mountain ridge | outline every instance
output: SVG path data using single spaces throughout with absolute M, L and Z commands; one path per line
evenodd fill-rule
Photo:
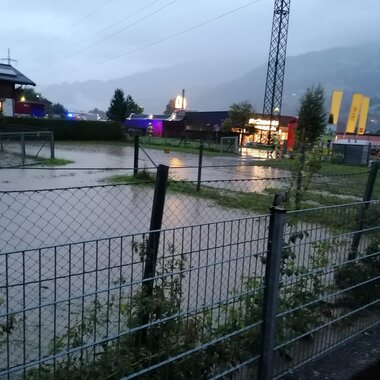
M 90 109 L 95 107 L 106 110 L 115 89 L 119 87 L 133 96 L 136 101 L 144 107 L 146 112 L 161 113 L 170 99 L 180 93 L 182 88 L 185 88 L 191 109 L 202 111 L 209 110 L 226 110 L 232 103 L 247 100 L 251 102 L 259 113 L 262 108 L 266 75 L 266 63 L 245 72 L 241 71 L 238 61 L 224 64 L 198 61 L 185 64 L 159 68 L 127 76 L 104 81 L 97 79 L 84 82 L 65 83 L 43 87 L 41 91 L 45 96 L 70 108 Z M 287 58 L 283 96 L 282 114 L 295 115 L 302 95 L 307 87 L 320 83 L 325 87 L 327 99 L 334 88 L 344 91 L 342 113 L 347 113 L 353 92 L 360 92 L 374 99 L 369 116 L 377 122 L 380 117 L 380 110 L 376 104 L 380 101 L 380 41 L 354 46 L 329 48 L 324 50 L 307 52 Z

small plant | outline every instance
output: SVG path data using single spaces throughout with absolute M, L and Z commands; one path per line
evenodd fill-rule
M 304 150 L 300 153 L 299 158 L 295 167 L 291 188 L 294 188 L 294 206 L 297 210 L 301 208 L 301 203 L 310 187 L 313 178 L 317 172 L 321 169 L 322 165 L 322 149 L 318 147 L 314 147 L 311 151 L 305 152 Z
M 41 165 L 46 166 L 63 166 L 69 164 L 74 163 L 74 161 L 60 158 L 43 159 L 40 157 L 37 159 L 39 160 Z
M 150 172 L 144 168 L 143 170 L 139 170 L 136 176 L 132 175 L 115 175 L 102 180 L 108 183 L 115 184 L 150 184 L 154 183 L 155 179 L 155 175 Z
M 380 274 L 380 238 L 377 236 L 371 238 L 367 247 L 364 252 L 358 255 L 356 260 L 348 262 L 340 267 L 334 274 L 335 281 L 337 288 L 342 290 L 352 288 L 351 290 L 344 292 L 339 302 L 343 306 L 351 308 L 355 308 L 363 306 L 372 302 L 380 298 L 380 280 L 376 279 Z
M 65 379 L 119 379 L 197 347 L 203 342 L 210 339 L 212 321 L 207 311 L 180 315 L 183 300 L 182 281 L 186 261 L 184 256 L 175 255 L 174 248 L 171 244 L 168 248 L 169 256 L 165 263 L 161 263 L 157 270 L 152 293 L 148 296 L 142 287 L 130 296 L 128 292 L 124 292 L 121 298 L 112 297 L 109 303 L 96 302 L 64 335 L 54 337 L 50 344 L 50 356 L 84 346 L 96 336 L 96 331 L 111 323 L 114 317 L 119 314 L 121 330 L 128 332 L 115 340 L 107 341 L 96 348 L 85 348 L 73 354 L 67 354 L 67 359 L 43 365 L 40 369 L 28 370 L 27 379 Z M 185 357 L 140 376 L 139 379 L 200 379 L 209 371 L 213 371 L 214 352 L 205 350 Z M 147 245 L 146 241 L 133 243 L 133 250 L 139 253 L 142 265 L 145 261 Z M 142 317 L 147 318 L 142 325 Z

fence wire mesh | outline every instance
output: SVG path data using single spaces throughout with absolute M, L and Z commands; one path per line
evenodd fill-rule
M 380 202 L 370 202 L 288 213 L 288 225 L 284 235 L 284 242 L 280 283 L 279 308 L 276 321 L 277 329 L 275 376 L 279 376 L 310 360 L 345 341 L 355 335 L 379 323 L 380 315 Z
M 149 225 L 154 188 L 154 171 L 140 173 L 140 178 L 132 180 L 132 171 L 125 169 L 104 176 L 116 184 L 42 190 L 8 191 L 0 191 L 0 251 L 25 249 L 47 245 L 54 245 L 140 232 L 149 229 Z M 171 178 L 168 183 L 163 225 L 164 229 L 245 217 L 267 213 L 273 202 L 275 194 L 284 191 L 288 192 L 288 208 L 294 207 L 295 179 L 291 175 L 272 178 L 246 178 L 207 180 L 199 181 L 175 179 L 188 175 L 193 176 L 188 169 L 176 169 L 170 170 Z M 302 196 L 301 206 L 305 208 L 344 203 L 361 200 L 368 179 L 368 169 L 359 172 L 342 175 L 317 175 L 312 178 Z M 378 179 L 374 189 L 374 196 L 380 196 L 380 183 Z M 125 182 L 128 177 L 130 182 Z
M 144 268 L 149 254 L 148 241 L 155 233 L 138 233 L 116 237 L 0 253 L 0 322 L 2 329 L 0 338 L 0 379 L 103 379 L 137 378 L 142 379 L 202 378 L 215 379 L 256 379 L 260 353 L 264 282 L 268 240 L 269 216 L 259 216 L 160 231 L 160 243 L 153 277 L 144 277 Z M 364 330 L 380 322 L 380 201 L 373 201 L 289 212 L 284 235 L 273 237 L 283 240 L 278 311 L 275 319 L 276 331 L 274 376 L 279 377 Z M 152 282 L 151 293 L 145 291 Z
M 197 182 L 197 168 L 172 168 L 168 186 L 156 269 L 153 277 L 144 277 L 151 235 L 148 231 L 151 218 L 155 176 L 142 170 L 138 178 L 126 181 L 127 169 L 112 178 L 117 184 L 43 190 L 0 191 L 0 359 L 0 379 L 80 379 L 109 378 L 170 379 L 175 378 L 256 379 L 260 352 L 269 216 L 254 216 L 268 212 L 276 193 L 286 191 L 289 197 L 285 207 L 293 208 L 298 177 L 292 172 L 268 178 L 253 175 L 254 169 L 244 167 L 241 171 L 233 165 L 214 172 Z M 348 173 L 316 175 L 303 178 L 301 208 L 325 207 L 288 212 L 283 240 L 276 342 L 274 376 L 279 377 L 379 322 L 380 276 L 380 206 L 378 201 L 349 203 L 362 200 L 368 180 L 368 169 Z M 380 183 L 377 177 L 372 198 L 380 198 Z M 145 293 L 149 283 L 153 283 L 152 294 Z M 225 179 L 218 177 L 224 169 Z
M 153 278 L 143 278 L 145 256 L 149 234 L 138 234 L 108 239 L 0 254 L 1 281 L 0 288 L 2 301 L 0 319 L 3 328 L 0 346 L 0 378 L 80 379 L 87 378 L 168 378 L 220 378 L 231 369 L 236 360 L 242 363 L 258 354 L 258 348 L 252 339 L 259 335 L 262 285 L 258 279 L 263 276 L 263 267 L 260 258 L 265 253 L 268 216 L 259 217 L 162 231 L 156 271 Z M 144 294 L 144 286 L 149 280 L 154 282 L 153 293 L 149 295 Z M 241 351 L 241 342 L 246 342 L 246 352 Z
M 48 151 L 51 158 L 54 158 L 54 136 L 52 132 L 42 131 L 9 132 L 4 132 L 0 131 L 0 168 L 5 167 L 10 167 L 19 166 L 36 163 L 43 156 L 42 151 L 44 152 Z
M 148 184 L 142 188 L 130 185 L 110 185 L 61 189 L 0 192 L 0 212 L 1 216 L 0 231 L 0 252 L 67 243 L 125 234 L 148 230 L 151 210 L 151 202 L 153 195 L 153 186 Z

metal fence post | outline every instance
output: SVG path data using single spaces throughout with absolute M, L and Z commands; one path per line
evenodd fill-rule
M 133 174 L 135 178 L 138 174 L 138 169 L 139 151 L 139 137 L 140 136 L 136 135 L 134 137 L 134 159 Z
M 351 250 L 348 256 L 348 259 L 351 260 L 356 258 L 361 238 L 363 226 L 364 226 L 364 220 L 366 212 L 369 206 L 369 201 L 371 201 L 374 187 L 378 171 L 380 165 L 380 161 L 374 161 L 372 163 L 365 190 L 363 197 L 363 202 L 368 202 L 360 206 L 358 214 L 358 224 L 356 232 L 353 236 L 353 238 L 351 246 Z
M 142 297 L 150 297 L 153 293 L 154 282 L 153 278 L 155 275 L 160 236 L 160 231 L 162 224 L 167 183 L 168 177 L 169 167 L 160 164 L 157 169 L 157 174 L 153 202 L 150 226 L 150 231 L 146 248 L 146 256 L 143 276 L 143 280 L 148 280 L 143 282 L 142 287 Z M 140 317 L 140 322 L 142 326 L 149 322 L 149 312 L 143 308 Z M 136 337 L 138 342 L 144 342 L 146 339 L 147 332 L 144 328 Z
M 283 236 L 286 219 L 286 210 L 281 208 L 272 207 L 270 220 L 268 240 L 268 244 L 264 285 L 263 314 L 263 322 L 261 332 L 261 345 L 259 367 L 258 371 L 259 376 L 259 380 L 268 380 L 272 379 L 275 340 L 276 320 L 279 286 L 281 262 L 283 242 Z
M 25 137 L 24 133 L 21 133 L 20 137 L 21 141 L 21 153 L 22 163 L 24 166 L 25 162 L 26 154 L 25 141 Z
M 150 231 L 148 241 L 147 246 L 146 259 L 143 279 L 147 279 L 153 277 L 155 273 L 160 234 L 162 223 L 164 208 L 169 168 L 170 167 L 160 164 L 157 169 L 157 174 L 153 202 L 150 226 Z M 144 286 L 147 291 L 146 295 L 151 295 L 153 288 L 153 280 L 144 283 Z
M 203 152 L 204 147 L 203 142 L 201 142 L 199 148 L 199 156 L 198 171 L 197 186 L 197 190 L 199 193 L 200 189 L 201 182 L 202 170 Z
M 50 151 L 51 159 L 55 159 L 55 147 L 54 134 L 52 131 L 50 134 Z

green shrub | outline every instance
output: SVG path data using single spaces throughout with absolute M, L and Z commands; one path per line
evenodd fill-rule
M 337 288 L 343 290 L 353 287 L 352 289 L 344 293 L 340 301 L 344 306 L 354 308 L 360 307 L 368 304 L 380 298 L 380 281 L 378 280 L 369 281 L 380 275 L 380 239 L 377 237 L 371 239 L 367 247 L 364 252 L 358 255 L 358 260 L 351 261 L 343 265 L 336 271 L 334 275 Z

